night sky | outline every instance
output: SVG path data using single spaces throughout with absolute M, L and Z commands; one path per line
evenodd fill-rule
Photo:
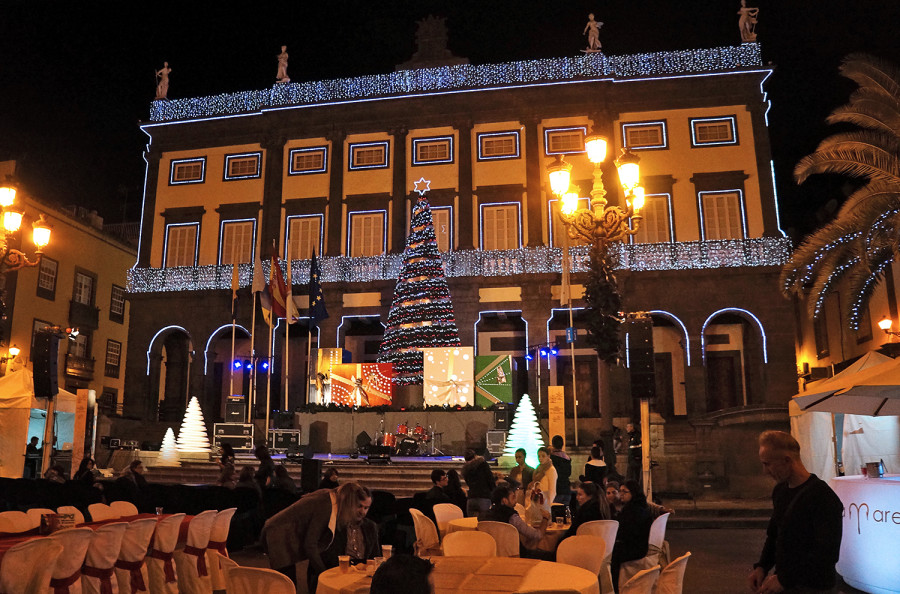
M 155 89 L 154 71 L 167 59 L 172 69 L 169 98 L 180 98 L 271 87 L 281 44 L 287 44 L 290 55 L 289 76 L 296 82 L 388 72 L 413 55 L 416 21 L 430 14 L 447 17 L 450 50 L 475 64 L 574 55 L 587 44 L 582 32 L 589 12 L 605 23 L 599 34 L 605 53 L 614 54 L 738 45 L 738 0 L 500 1 L 292 0 L 278 3 L 160 2 L 27 2 L 0 0 L 0 159 L 18 159 L 20 181 L 28 193 L 61 205 L 76 204 L 99 210 L 108 222 L 139 219 L 144 166 L 141 155 L 146 139 L 137 126 L 148 114 Z M 854 51 L 866 51 L 900 65 L 900 44 L 896 36 L 900 5 L 896 0 L 866 1 L 749 0 L 748 5 L 760 7 L 758 31 L 764 60 L 777 67 L 766 87 L 773 104 L 769 117 L 783 227 L 797 234 L 808 233 L 848 190 L 843 179 L 820 176 L 798 188 L 791 179 L 794 164 L 835 129 L 823 124 L 827 113 L 845 102 L 854 85 L 836 73 L 841 58 Z

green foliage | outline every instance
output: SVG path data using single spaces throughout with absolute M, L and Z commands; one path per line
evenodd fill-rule
M 617 262 L 614 254 L 606 243 L 600 242 L 591 247 L 589 269 L 584 298 L 589 311 L 588 322 L 588 343 L 595 349 L 602 360 L 608 363 L 614 363 L 621 355 L 621 340 L 620 336 L 622 301 L 618 289 L 614 272 Z

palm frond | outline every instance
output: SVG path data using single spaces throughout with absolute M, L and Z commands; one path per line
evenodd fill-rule
M 890 63 L 868 54 L 860 53 L 853 53 L 846 57 L 839 68 L 840 74 L 856 82 L 862 87 L 868 87 L 881 90 L 884 94 L 894 97 L 900 97 L 900 71 Z
M 826 119 L 826 123 L 831 124 L 845 123 L 855 125 L 865 129 L 878 130 L 889 133 L 895 133 L 889 118 L 884 118 L 884 114 L 878 114 L 865 112 L 861 112 L 853 106 L 846 105 L 836 108 Z
M 850 297 L 847 308 L 847 319 L 851 329 L 857 330 L 865 308 L 874 291 L 883 280 L 886 267 L 894 260 L 891 256 L 878 261 L 876 267 L 861 267 L 853 269 L 847 274 L 848 282 L 848 293 Z
M 845 219 L 852 220 L 861 216 L 869 211 L 863 209 L 882 207 L 886 210 L 894 208 L 893 203 L 900 200 L 900 190 L 897 186 L 880 181 L 873 181 L 862 186 L 853 192 L 844 202 L 836 215 L 836 219 Z M 879 216 L 876 211 L 869 215 L 864 216 Z M 869 208 L 869 204 L 874 205 Z
M 885 154 L 871 154 L 854 150 L 818 150 L 812 154 L 802 158 L 795 167 L 794 175 L 798 184 L 803 182 L 811 175 L 818 173 L 844 174 L 852 177 L 886 181 L 890 183 L 900 184 L 900 161 L 894 156 L 889 157 Z
M 870 152 L 874 154 L 886 153 L 896 159 L 900 151 L 900 137 L 895 136 L 881 131 L 863 130 L 859 131 L 844 132 L 832 135 L 822 140 L 816 149 L 817 152 L 840 150 L 852 150 L 864 153 Z

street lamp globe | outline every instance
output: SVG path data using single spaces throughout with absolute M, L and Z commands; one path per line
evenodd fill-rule
M 640 168 L 639 166 L 640 158 L 632 152 L 627 147 L 622 149 L 622 153 L 616 160 L 616 166 L 618 171 L 620 182 L 627 195 L 633 194 L 635 188 L 639 186 L 640 180 Z
M 9 184 L 5 184 L 0 187 L 0 207 L 5 208 L 12 206 L 15 200 L 16 193 L 16 189 L 13 185 Z
M 887 317 L 882 318 L 878 323 L 879 328 L 885 332 L 889 332 L 891 328 L 892 324 L 892 320 Z
M 569 190 L 572 164 L 565 161 L 562 155 L 557 155 L 555 162 L 548 166 L 548 170 L 552 194 L 559 196 L 563 196 Z
M 20 350 L 17 346 L 13 345 L 14 346 L 9 347 L 8 352 L 9 356 L 13 359 L 14 359 L 18 356 L 21 351 Z
M 585 147 L 589 161 L 594 164 L 601 164 L 606 158 L 608 141 L 606 137 L 599 134 L 593 133 L 585 138 Z
M 560 210 L 565 215 L 571 215 L 578 209 L 579 197 L 577 193 L 573 191 L 569 191 L 562 196 Z
M 37 247 L 39 251 L 46 247 L 50 241 L 51 232 L 52 228 L 46 221 L 43 214 L 41 214 L 38 220 L 33 223 L 33 242 Z
M 23 213 L 17 210 L 10 209 L 3 212 L 3 225 L 5 230 L 9 233 L 14 233 L 20 228 L 23 216 Z
M 645 189 L 641 186 L 637 186 L 634 190 L 632 201 L 632 206 L 635 213 L 639 213 L 643 207 L 645 203 Z

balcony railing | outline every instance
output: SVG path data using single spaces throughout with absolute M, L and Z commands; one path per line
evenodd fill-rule
M 66 375 L 90 381 L 94 375 L 94 369 L 95 359 L 82 357 L 69 354 L 66 354 Z
M 618 245 L 620 269 L 635 271 L 689 270 L 743 267 L 782 266 L 789 257 L 792 245 L 787 238 L 757 238 L 737 240 Z M 442 253 L 445 273 L 448 277 L 499 277 L 526 274 L 561 274 L 562 250 L 554 247 L 541 246 L 509 250 L 468 250 Z M 128 291 L 134 293 L 222 289 L 231 289 L 232 265 L 207 265 L 191 267 L 161 268 L 135 268 L 128 271 Z M 321 257 L 322 282 L 366 282 L 397 279 L 403 260 L 403 254 L 387 254 L 373 257 Z M 571 271 L 575 273 L 587 271 L 588 246 L 580 245 L 570 249 Z M 293 260 L 291 278 L 305 282 L 309 277 L 310 260 Z M 249 286 L 252 279 L 252 264 L 239 264 L 240 286 Z M 268 270 L 267 262 L 262 269 Z
M 99 326 L 99 308 L 72 300 L 70 300 L 69 321 L 69 325 L 74 328 L 78 328 L 82 330 L 90 329 L 95 331 Z

